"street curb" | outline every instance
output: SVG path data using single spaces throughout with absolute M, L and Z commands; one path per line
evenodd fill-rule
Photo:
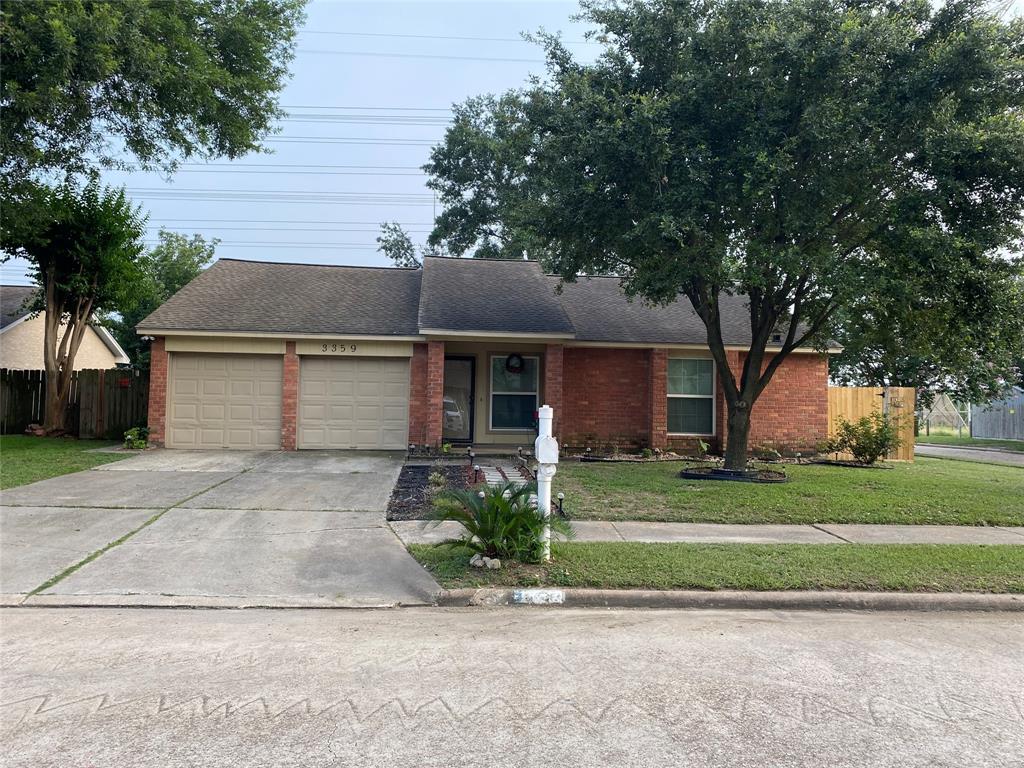
M 969 611 L 973 612 L 1014 611 L 1024 612 L 1024 595 L 1010 594 L 801 591 L 670 591 L 636 590 L 483 588 L 444 590 L 438 595 L 437 605 L 446 607 L 536 605 L 587 608 L 710 609 L 859 610 L 900 611 Z

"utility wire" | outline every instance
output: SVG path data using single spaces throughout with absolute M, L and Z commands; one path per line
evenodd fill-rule
M 390 33 L 356 32 L 324 31 L 318 30 L 300 29 L 299 34 L 309 34 L 335 36 L 360 37 L 393 38 L 426 39 L 498 42 L 531 43 L 521 37 L 513 38 L 466 36 L 438 35 Z M 577 45 L 596 45 L 601 43 L 596 41 L 583 39 L 585 40 L 564 40 L 563 43 Z
M 347 51 L 323 49 L 310 49 L 298 48 L 298 53 L 349 56 L 359 56 L 393 58 L 412 59 L 444 60 L 479 61 L 513 63 L 545 64 L 545 59 L 531 59 L 507 57 L 486 57 L 437 54 L 398 53 L 362 51 Z

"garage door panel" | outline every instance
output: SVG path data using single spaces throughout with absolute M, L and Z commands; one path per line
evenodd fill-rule
M 170 447 L 221 448 L 275 448 L 280 446 L 281 417 L 282 359 L 276 356 L 226 355 L 195 353 L 172 353 L 170 363 L 168 443 Z
M 299 448 L 343 448 L 396 449 L 405 448 L 408 431 L 409 364 L 407 359 L 369 358 L 333 358 L 303 357 L 300 366 L 300 390 L 298 444 Z

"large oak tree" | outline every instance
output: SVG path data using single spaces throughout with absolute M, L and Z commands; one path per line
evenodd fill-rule
M 688 298 L 705 326 L 727 406 L 727 468 L 745 467 L 751 409 L 784 360 L 801 345 L 824 347 L 857 307 L 913 301 L 915 310 L 957 306 L 968 316 L 985 317 L 984 301 L 1021 268 L 1003 249 L 1019 250 L 1024 199 L 1024 24 L 1004 21 L 979 0 L 886 2 L 879 0 L 626 0 L 618 3 L 586 2 L 582 16 L 598 27 L 604 50 L 593 64 L 579 64 L 555 38 L 543 38 L 549 61 L 547 77 L 489 104 L 497 117 L 489 121 L 473 102 L 426 167 L 452 190 L 432 241 L 449 243 L 461 221 L 483 220 L 479 233 L 494 225 L 474 202 L 491 203 L 491 213 L 514 206 L 524 248 L 570 282 L 585 273 L 618 273 L 627 292 L 657 304 Z M 721 331 L 720 296 L 739 293 L 748 299 L 750 342 L 737 372 L 730 367 Z M 522 160 L 495 174 L 494 156 L 506 163 L 511 154 L 487 142 L 509 135 Z M 474 123 L 482 127 L 476 140 L 464 130 Z M 926 272 L 929 294 L 917 290 Z
M 237 157 L 261 148 L 261 141 L 281 114 L 277 100 L 293 56 L 295 31 L 303 16 L 304 0 L 19 0 L 0 5 L 0 103 L 4 109 L 0 129 L 0 174 L 7 187 L 39 171 L 82 172 L 95 165 L 170 169 L 179 158 Z

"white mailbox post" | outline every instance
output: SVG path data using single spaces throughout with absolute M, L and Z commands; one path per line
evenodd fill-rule
M 535 441 L 534 454 L 538 462 L 537 481 L 538 508 L 545 521 L 543 537 L 544 561 L 550 561 L 550 539 L 551 487 L 552 479 L 556 472 L 559 454 L 558 442 L 552 435 L 553 409 L 547 405 L 542 405 L 538 413 L 538 436 Z

